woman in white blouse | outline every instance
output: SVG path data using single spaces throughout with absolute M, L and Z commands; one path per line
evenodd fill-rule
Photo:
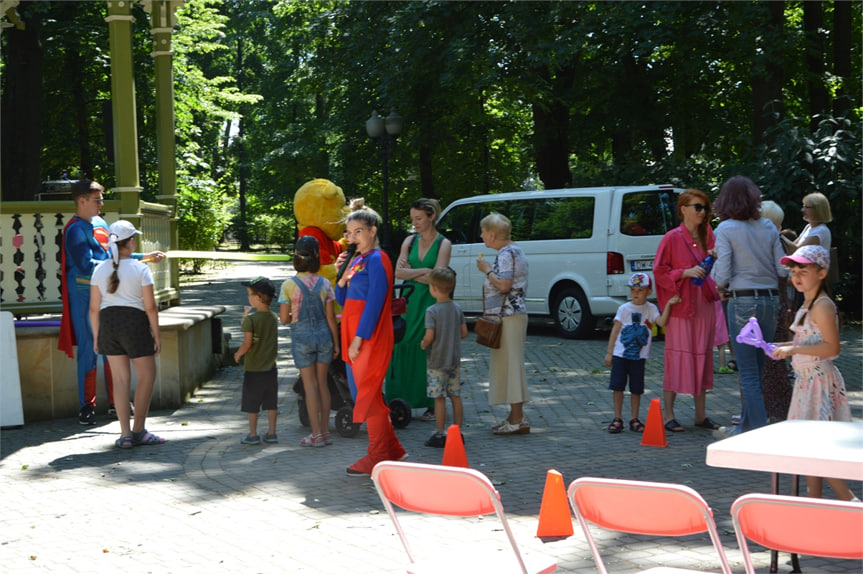
M 805 245 L 820 245 L 829 251 L 831 247 L 831 233 L 826 224 L 832 221 L 832 216 L 829 201 L 823 194 L 817 192 L 804 196 L 801 212 L 807 224 L 798 237 L 793 241 L 783 237 L 783 243 L 788 253 L 792 253 L 797 249 Z

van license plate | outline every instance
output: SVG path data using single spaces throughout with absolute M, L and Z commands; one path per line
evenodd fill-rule
M 653 267 L 653 260 L 637 260 L 631 262 L 631 268 L 633 272 L 644 271 L 652 271 Z

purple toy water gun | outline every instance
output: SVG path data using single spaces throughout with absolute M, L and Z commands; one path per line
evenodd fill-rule
M 775 360 L 780 360 L 773 356 L 773 351 L 778 347 L 772 343 L 765 342 L 758 322 L 755 317 L 751 317 L 748 322 L 740 331 L 736 338 L 736 342 L 761 348 L 768 357 Z

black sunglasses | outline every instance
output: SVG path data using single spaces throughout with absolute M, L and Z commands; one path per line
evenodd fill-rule
M 709 206 L 704 205 L 699 203 L 695 203 L 691 204 L 686 204 L 686 206 L 690 207 L 694 207 L 697 213 L 698 212 L 705 211 L 709 209 Z

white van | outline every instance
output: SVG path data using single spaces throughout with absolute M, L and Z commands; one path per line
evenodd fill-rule
M 494 211 L 505 215 L 512 221 L 512 238 L 525 251 L 529 264 L 527 307 L 529 314 L 551 315 L 560 334 L 568 338 L 584 338 L 591 335 L 597 318 L 613 319 L 618 307 L 629 298 L 628 277 L 635 271 L 646 271 L 651 275 L 656 250 L 663 235 L 677 226 L 676 209 L 677 196 L 682 190 L 669 185 L 582 188 L 483 195 L 456 200 L 443 210 L 437 228 L 453 245 L 450 266 L 457 272 L 457 282 L 454 297 L 465 312 L 481 314 L 483 274 L 476 267 L 477 254 L 482 252 L 487 260 L 492 260 L 497 253 L 485 247 L 480 237 L 480 219 Z

